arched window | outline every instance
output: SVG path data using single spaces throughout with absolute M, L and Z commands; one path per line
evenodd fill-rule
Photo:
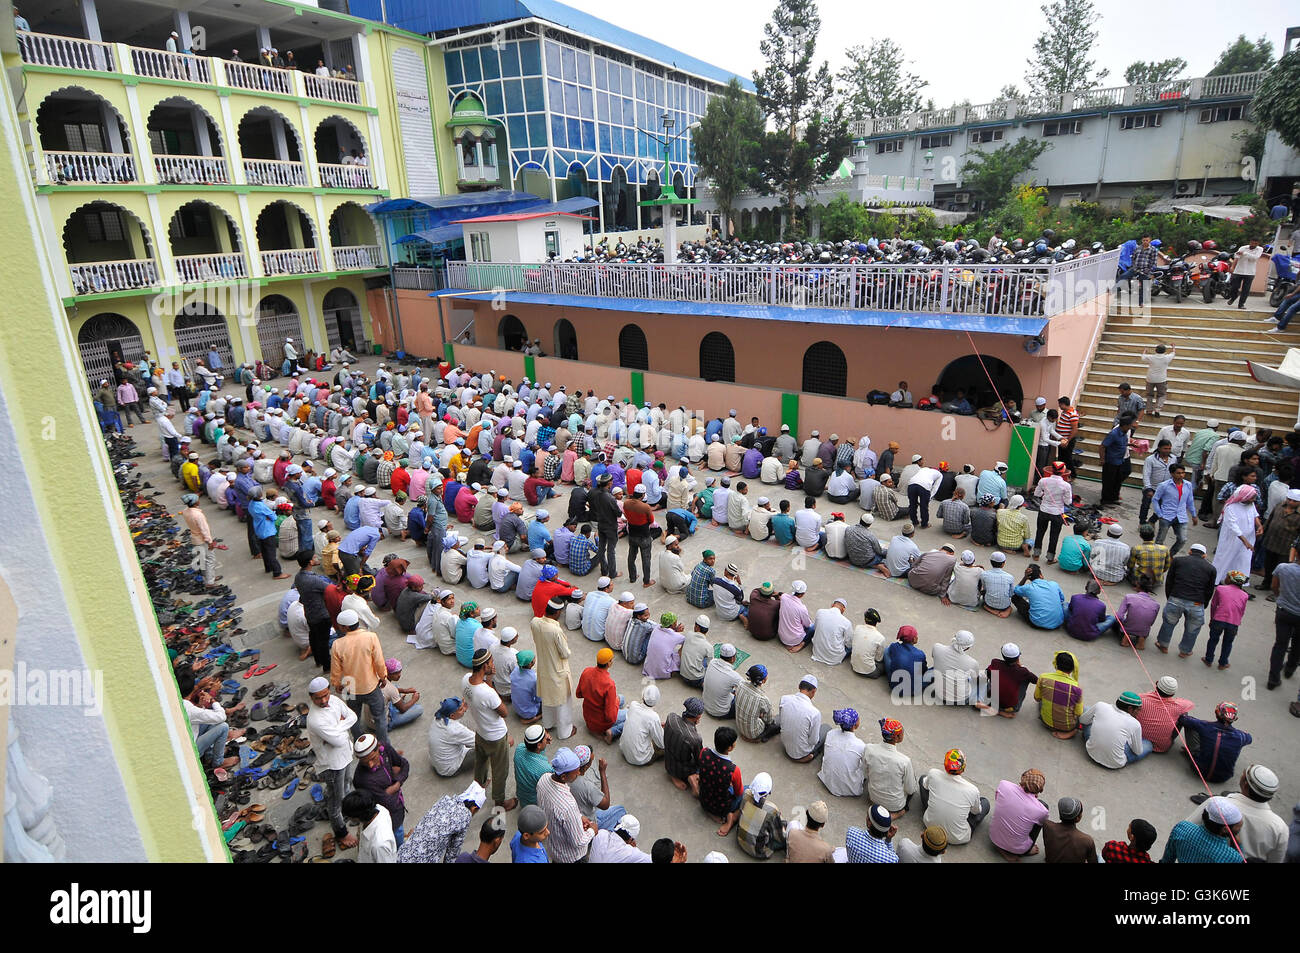
M 521 351 L 528 341 L 526 328 L 516 316 L 507 314 L 500 320 L 498 328 L 498 346 L 504 350 Z
M 644 370 L 649 370 L 647 341 L 643 331 L 636 324 L 630 324 L 623 327 L 619 336 L 619 360 L 622 367 Z
M 735 382 L 735 366 L 734 349 L 728 337 L 720 332 L 709 332 L 701 341 L 699 351 L 699 377 L 707 381 L 716 381 Z
M 1023 399 L 1023 390 L 1020 380 L 1012 367 L 1004 361 L 994 357 L 980 355 L 970 354 L 953 360 L 944 368 L 934 388 L 945 403 L 967 400 L 973 409 L 997 405 L 1000 398 L 1009 404 L 1014 402 L 1018 409 Z
M 801 389 L 805 392 L 844 397 L 847 391 L 847 362 L 843 351 L 836 345 L 827 341 L 819 341 L 806 350 L 803 360 L 802 385 Z
M 554 329 L 554 356 L 562 359 L 575 360 L 579 359 L 576 331 L 571 322 L 566 319 L 559 319 L 556 323 Z

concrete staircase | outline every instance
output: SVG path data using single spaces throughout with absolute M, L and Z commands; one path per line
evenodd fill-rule
M 1148 319 L 1122 307 L 1108 318 L 1078 403 L 1081 421 L 1082 478 L 1100 479 L 1099 444 L 1111 427 L 1120 383 L 1127 380 L 1135 391 L 1145 396 L 1145 366 L 1139 355 L 1161 343 L 1177 347 L 1177 357 L 1169 369 L 1168 393 L 1162 418 L 1152 418 L 1150 405 L 1134 436 L 1151 440 L 1178 413 L 1183 413 L 1193 434 L 1204 427 L 1207 418 L 1217 418 L 1225 435 L 1231 424 L 1250 431 L 1265 427 L 1284 434 L 1295 426 L 1298 393 L 1254 381 L 1244 363 L 1249 359 L 1277 367 L 1289 345 L 1300 346 L 1300 338 L 1290 333 L 1266 333 L 1270 311 L 1263 300 L 1252 300 L 1248 310 L 1217 308 L 1199 303 L 1157 304 Z M 1139 484 L 1141 459 L 1135 457 L 1132 484 Z

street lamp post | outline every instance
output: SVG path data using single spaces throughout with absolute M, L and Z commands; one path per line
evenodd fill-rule
M 671 133 L 676 121 L 665 113 L 661 119 L 664 132 L 663 137 L 647 130 L 639 130 L 663 145 L 663 169 L 661 173 L 661 191 L 658 198 L 637 203 L 642 207 L 661 207 L 663 211 L 664 243 L 665 247 L 665 263 L 672 264 L 676 262 L 677 248 L 675 233 L 675 206 L 691 206 L 699 201 L 695 198 L 683 198 L 676 195 L 669 162 L 670 148 L 673 143 L 685 137 L 698 123 L 692 123 L 675 136 Z

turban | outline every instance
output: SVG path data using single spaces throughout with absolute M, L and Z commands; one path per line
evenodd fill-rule
M 950 750 L 945 754 L 944 761 L 944 768 L 947 773 L 956 775 L 961 773 L 965 770 L 966 760 L 964 754 L 960 749 L 955 748 Z
M 600 665 L 607 665 L 611 663 L 614 658 L 614 652 L 607 647 L 606 647 L 599 650 L 596 657 L 597 663 Z
M 833 720 L 835 724 L 845 731 L 850 731 L 858 725 L 859 721 L 859 716 L 855 709 L 849 708 L 833 710 Z
M 478 604 L 473 601 L 469 601 L 461 605 L 459 616 L 462 620 L 467 618 L 473 614 L 478 608 Z
M 666 627 L 670 627 L 676 624 L 678 620 L 678 618 L 676 614 L 672 612 L 664 612 L 660 618 L 660 625 Z
M 446 725 L 450 715 L 458 711 L 461 706 L 461 699 L 456 697 L 449 697 L 442 700 L 440 706 L 434 717 Z
M 899 720 L 891 718 L 884 718 L 879 720 L 880 728 L 883 740 L 890 742 L 896 742 L 903 732 L 903 726 Z

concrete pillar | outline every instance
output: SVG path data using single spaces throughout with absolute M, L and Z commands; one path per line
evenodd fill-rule
M 270 125 L 276 158 L 282 161 L 290 161 L 286 132 L 282 117 L 277 113 L 272 113 L 269 118 Z
M 100 108 L 102 125 L 105 130 L 106 143 L 110 152 L 118 154 L 123 154 L 127 152 L 121 134 L 121 129 L 116 112 L 106 102 L 100 101 Z
M 256 51 L 255 56 L 250 58 L 250 60 L 260 57 L 260 51 L 263 49 L 270 49 L 272 45 L 269 28 L 264 26 L 258 26 L 256 30 L 258 51 Z
M 181 52 L 187 52 L 191 50 L 192 36 L 192 31 L 187 10 L 179 9 L 173 12 L 174 29 L 179 35 L 178 47 Z
M 286 216 L 287 229 L 292 248 L 300 249 L 310 247 L 308 236 L 304 236 L 301 225 L 301 219 L 298 209 L 294 206 L 285 204 L 282 208 L 282 213 Z
M 79 11 L 85 38 L 97 42 L 102 42 L 102 38 L 95 0 L 79 0 Z
M 598 176 L 597 181 L 598 219 L 599 232 L 603 235 L 605 231 L 605 212 L 603 198 L 603 183 Z
M 642 209 L 640 204 L 641 198 L 641 187 L 638 183 L 635 187 L 636 228 L 639 231 L 642 227 Z
M 214 155 L 206 116 L 200 109 L 191 109 L 191 118 L 196 144 L 201 155 L 210 156 Z

